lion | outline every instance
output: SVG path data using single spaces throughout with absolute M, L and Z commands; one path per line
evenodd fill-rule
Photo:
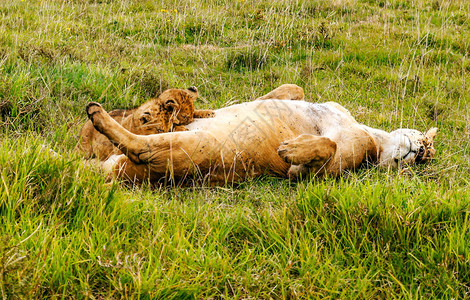
M 438 128 L 432 128 L 425 133 L 412 129 L 400 129 L 388 132 L 358 123 L 346 108 L 335 102 L 319 103 L 312 103 L 296 100 L 266 99 L 243 103 L 215 110 L 213 118 L 196 120 L 187 126 L 188 131 L 164 133 L 144 136 L 132 133 L 115 120 L 96 102 L 89 103 L 86 108 L 87 114 L 94 127 L 125 154 L 111 156 L 101 167 L 107 172 L 132 183 L 188 182 L 192 179 L 201 179 L 213 185 L 220 185 L 236 183 L 265 174 L 287 178 L 330 175 L 337 176 L 346 170 L 354 170 L 365 164 L 374 164 L 385 167 L 395 168 L 401 165 L 426 162 L 432 160 L 435 154 L 433 143 Z
M 198 91 L 196 87 L 191 87 L 187 89 L 170 89 L 165 91 L 156 98 L 153 98 L 140 106 L 129 110 L 119 109 L 112 111 L 108 114 L 125 128 L 134 134 L 143 135 L 147 135 L 172 131 L 183 131 L 187 130 L 185 126 L 193 121 L 194 118 L 206 118 L 214 116 L 212 110 L 195 110 L 194 103 L 198 96 Z M 122 153 L 117 148 L 112 145 L 108 138 L 98 132 L 93 126 L 92 121 L 87 121 L 82 128 L 79 135 L 80 139 L 79 147 L 87 159 L 95 157 L 101 160 L 106 160 L 110 155 Z

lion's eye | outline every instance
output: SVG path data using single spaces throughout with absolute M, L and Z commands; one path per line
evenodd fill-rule
M 426 147 L 422 146 L 419 148 L 418 155 L 419 156 L 423 156 L 425 152 L 425 148 Z
M 172 99 L 168 99 L 167 101 L 166 99 L 165 106 L 166 110 L 170 112 L 173 112 L 178 106 L 176 101 Z
M 141 119 L 142 123 L 144 124 L 150 121 L 150 113 L 148 112 L 144 112 L 140 119 Z
M 418 162 L 422 161 L 423 158 L 425 154 L 426 150 L 425 146 L 424 145 L 420 146 L 420 147 L 418 151 L 418 153 L 416 157 L 416 161 Z

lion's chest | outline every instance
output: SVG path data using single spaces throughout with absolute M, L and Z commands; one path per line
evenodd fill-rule
M 371 162 L 376 161 L 378 154 L 378 146 L 373 138 L 365 131 L 357 125 L 351 123 L 351 127 L 344 127 L 337 131 L 336 134 L 332 134 L 332 138 L 337 144 L 337 150 L 333 159 L 328 168 L 328 172 L 337 175 L 342 171 L 346 169 L 354 169 L 358 167 L 367 160 Z

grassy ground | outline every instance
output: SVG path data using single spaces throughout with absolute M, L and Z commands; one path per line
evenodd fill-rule
M 384 0 L 315 1 L 299 0 L 116 1 L 102 0 L 36 1 L 17 0 L 0 2 L 0 295 L 5 298 L 186 298 L 467 298 L 470 291 L 469 175 L 470 171 L 469 133 L 470 71 L 470 2 L 463 0 Z M 99 171 L 84 167 L 74 149 L 78 129 L 85 120 L 84 105 L 91 100 L 103 103 L 106 109 L 132 107 L 167 88 L 197 86 L 202 96 L 199 108 L 217 108 L 255 98 L 284 83 L 296 83 L 304 88 L 309 101 L 336 101 L 348 108 L 361 123 L 388 130 L 403 127 L 422 129 L 439 126 L 436 160 L 428 165 L 392 171 L 371 168 L 332 179 L 291 182 L 274 178 L 260 178 L 236 187 L 133 189 L 118 185 L 106 186 Z M 53 149 L 63 156 L 51 156 L 49 149 Z

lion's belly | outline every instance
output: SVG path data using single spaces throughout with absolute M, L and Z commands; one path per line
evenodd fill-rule
M 318 104 L 317 105 L 301 101 L 277 100 L 264 100 L 244 103 L 221 109 L 215 111 L 215 118 L 197 119 L 186 127 L 192 131 L 204 131 L 209 133 L 217 140 L 217 145 L 210 145 L 220 150 L 218 154 L 225 165 L 224 170 L 229 163 L 240 177 L 246 176 L 250 177 L 265 173 L 269 173 L 282 176 L 286 175 L 290 165 L 284 162 L 276 152 L 281 142 L 292 139 L 302 134 L 322 135 L 332 130 L 337 130 L 341 118 L 340 113 L 324 105 Z
M 189 130 L 204 130 L 209 131 L 222 129 L 224 131 L 235 131 L 244 127 L 240 125 L 246 124 L 252 121 L 259 122 L 258 127 L 275 127 L 281 124 L 300 131 L 312 131 L 319 126 L 312 121 L 312 108 L 323 105 L 314 104 L 302 101 L 288 100 L 263 100 L 259 101 L 247 102 L 232 106 L 215 110 L 215 117 L 211 118 L 196 119 L 190 124 L 186 126 Z M 321 115 L 313 116 L 318 123 L 322 123 Z M 324 117 L 328 120 L 328 115 Z

